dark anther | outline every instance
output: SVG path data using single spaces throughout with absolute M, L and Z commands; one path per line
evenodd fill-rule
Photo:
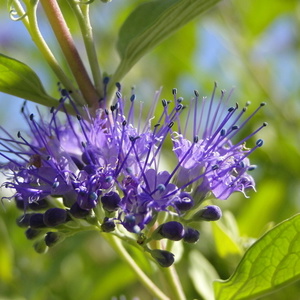
M 162 103 L 163 107 L 166 107 L 167 105 L 167 101 L 164 99 L 162 99 Z
M 115 82 L 117 83 L 115 84 L 119 92 L 121 89 L 121 84 L 119 82 Z
M 131 94 L 130 101 L 133 102 L 136 98 L 135 94 L 134 93 L 132 96 Z
M 58 188 L 59 184 L 61 184 L 57 181 L 52 184 L 52 188 L 54 189 Z
M 196 90 L 194 90 L 194 95 L 197 97 L 199 97 L 199 92 Z
M 169 128 L 172 128 L 174 124 L 174 122 L 170 122 L 168 125 Z
M 119 100 L 120 99 L 122 98 L 122 94 L 118 91 L 116 92 L 116 96 Z
M 126 126 L 127 122 L 125 119 L 122 123 L 123 126 Z
M 247 170 L 250 171 L 252 171 L 256 169 L 258 167 L 255 165 L 251 165 L 253 166 L 249 166 Z
M 260 139 L 258 141 L 257 139 L 256 145 L 259 147 L 263 146 L 263 141 L 264 140 Z
M 81 119 L 83 118 L 79 115 L 76 116 L 79 121 L 83 120 Z
M 177 89 L 175 88 L 172 89 L 172 94 L 175 95 L 177 94 Z
M 64 96 L 68 96 L 69 93 L 68 92 L 66 89 L 61 89 L 61 95 Z
M 103 82 L 105 85 L 109 83 L 109 77 L 104 77 L 103 80 Z
M 178 104 L 176 108 L 176 111 L 180 111 L 183 107 L 183 105 L 182 104 Z

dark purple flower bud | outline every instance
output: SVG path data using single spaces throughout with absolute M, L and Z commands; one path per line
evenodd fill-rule
M 89 164 L 93 165 L 97 162 L 95 154 L 90 150 L 85 150 L 87 151 L 83 152 L 82 157 L 82 161 L 87 165 L 91 165 Z
M 57 244 L 58 241 L 61 240 L 62 235 L 60 233 L 56 232 L 47 232 L 46 236 L 45 237 L 45 243 L 48 247 L 52 247 L 56 244 Z
M 101 197 L 101 201 L 104 209 L 110 212 L 116 211 L 119 207 L 119 205 L 121 201 L 121 199 L 118 193 L 114 192 L 110 192 Z
M 25 232 L 26 238 L 30 240 L 32 240 L 36 238 L 42 234 L 43 234 L 43 231 L 38 229 L 28 228 Z
M 46 245 L 44 240 L 40 240 L 38 241 L 33 245 L 34 247 L 34 249 L 37 253 L 42 254 L 46 252 L 48 248 L 47 245 Z
M 84 167 L 84 165 L 81 160 L 74 156 L 71 156 L 71 158 L 79 170 L 82 170 Z
M 41 199 L 36 202 L 33 202 L 28 205 L 31 210 L 36 211 L 42 210 L 48 207 L 49 205 L 46 199 Z
M 156 249 L 151 251 L 151 256 L 157 261 L 160 266 L 165 267 L 170 267 L 174 262 L 174 254 L 168 251 Z
M 61 224 L 65 223 L 67 220 L 67 212 L 65 209 L 57 208 L 50 208 L 44 213 L 43 220 L 47 227 L 54 227 Z
M 103 223 L 101 224 L 101 228 L 103 231 L 104 232 L 111 232 L 115 230 L 115 224 L 113 220 L 106 217 L 105 216 Z
M 170 221 L 159 226 L 155 231 L 152 236 L 153 239 L 159 239 L 166 238 L 170 240 L 177 241 L 181 240 L 183 238 L 184 234 L 184 228 L 182 224 L 178 222 L 174 221 Z
M 197 230 L 190 227 L 186 227 L 188 228 L 185 228 L 185 233 L 183 238 L 184 242 L 191 243 L 195 243 L 199 240 L 200 234 L 201 233 Z
M 90 213 L 90 210 L 82 209 L 76 201 L 71 207 L 70 210 L 71 215 L 76 218 L 83 218 L 87 217 Z
M 194 201 L 189 193 L 185 192 L 182 192 L 179 197 L 179 198 L 176 199 L 175 204 L 175 205 L 180 212 L 185 212 L 189 210 L 193 207 L 194 203 Z
M 34 213 L 27 213 L 27 214 L 20 216 L 16 219 L 16 222 L 19 227 L 28 227 L 30 224 L 30 219 Z
M 43 219 L 43 214 L 41 213 L 34 213 L 36 214 L 32 214 L 31 218 L 30 216 L 29 224 L 31 228 L 42 228 L 46 227 L 46 226 Z
M 21 196 L 17 196 L 13 199 L 15 200 L 16 207 L 21 210 L 24 210 L 25 205 L 24 204 L 23 198 Z
M 208 205 L 210 206 L 207 206 L 198 211 L 190 220 L 191 221 L 215 221 L 219 220 L 222 216 L 222 212 L 220 208 L 218 206 L 212 205 Z

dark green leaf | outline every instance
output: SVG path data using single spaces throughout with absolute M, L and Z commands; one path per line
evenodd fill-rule
M 57 99 L 53 98 L 46 93 L 43 87 L 39 78 L 33 70 L 23 63 L 17 60 L 4 55 L 0 53 L 0 92 L 1 92 L 15 96 L 25 99 L 47 106 L 56 106 L 58 103 Z
M 299 214 L 276 226 L 250 247 L 242 259 L 235 272 L 228 280 L 215 282 L 214 287 L 216 299 L 221 300 L 255 299 L 275 291 L 276 289 L 281 288 L 299 279 L 300 277 L 300 216 Z
M 114 82 L 120 80 L 132 67 L 140 58 L 160 43 L 171 34 L 208 9 L 221 0 L 158 0 L 140 4 L 131 14 L 124 23 L 120 30 L 117 48 L 121 58 L 121 62 L 116 72 L 112 81 Z

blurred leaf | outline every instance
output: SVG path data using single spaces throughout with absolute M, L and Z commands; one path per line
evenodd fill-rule
M 109 299 L 113 296 L 120 292 L 129 285 L 136 281 L 136 276 L 127 265 L 119 263 L 111 267 L 109 271 L 106 272 L 104 277 L 102 277 L 95 286 L 89 298 L 90 299 Z M 126 276 L 123 275 L 126 274 Z
M 4 55 L 0 53 L 0 92 L 1 92 L 25 99 L 50 107 L 57 106 L 58 100 L 48 95 L 45 91 L 39 78 L 34 71 L 25 64 L 19 61 Z
M 0 221 L 0 238 L 1 242 L 0 247 L 0 281 L 8 282 L 12 280 L 13 278 L 13 262 L 14 264 L 13 256 L 13 252 L 11 248 L 8 233 L 4 222 L 1 218 Z
M 265 179 L 264 183 L 260 186 L 258 191 L 256 194 L 252 194 L 251 199 L 243 209 L 241 209 L 238 215 L 238 222 L 241 234 L 256 238 L 263 233 L 262 229 L 266 230 L 266 225 L 274 219 L 274 215 L 279 211 L 281 206 L 285 200 L 285 190 L 283 181 L 272 179 L 274 180 L 269 180 Z M 255 226 L 252 225 L 255 223 Z
M 214 286 L 216 299 L 221 300 L 255 299 L 261 296 L 268 294 L 293 282 L 300 278 L 300 216 L 299 214 L 281 223 L 268 232 L 248 249 L 233 275 L 228 280 L 215 282 Z
M 267 27 L 278 17 L 283 15 L 285 13 L 291 11 L 295 9 L 298 1 L 294 0 L 285 1 L 279 0 L 273 0 L 271 7 L 269 1 L 254 0 L 250 1 L 235 1 L 234 8 L 238 10 L 242 18 L 241 22 L 243 27 L 249 31 L 248 33 L 254 37 L 264 32 Z
M 189 275 L 193 283 L 196 290 L 204 299 L 209 300 L 214 300 L 213 287 L 213 281 L 220 277 L 219 276 L 215 269 L 207 259 L 198 251 L 194 250 L 189 254 L 190 266 L 188 270 Z
M 117 48 L 121 58 L 121 62 L 114 76 L 113 82 L 118 81 L 125 75 L 140 58 L 160 43 L 171 34 L 183 26 L 201 13 L 205 11 L 221 0 L 170 0 L 160 1 L 156 1 L 146 2 L 137 7 L 125 21 L 120 30 L 117 44 Z
M 234 219 L 232 215 L 228 212 L 223 215 L 222 221 L 215 222 L 211 222 L 213 233 L 214 240 L 217 252 L 221 258 L 229 258 L 237 256 L 241 256 L 243 252 L 239 245 L 236 241 L 237 237 L 236 234 L 238 231 L 237 226 Z M 229 227 L 225 226 L 225 224 L 229 224 Z

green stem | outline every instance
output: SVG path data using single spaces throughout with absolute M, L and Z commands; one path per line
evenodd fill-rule
M 170 300 L 170 298 L 163 293 L 149 278 L 140 268 L 128 253 L 122 244 L 122 243 L 119 239 L 114 236 L 110 234 L 103 234 L 104 238 L 106 239 L 116 252 L 131 268 L 144 286 L 154 297 L 156 297 L 161 300 Z
M 80 28 L 85 46 L 89 62 L 93 77 L 95 87 L 100 97 L 103 97 L 103 85 L 101 73 L 97 55 L 95 46 L 94 41 L 92 27 L 90 23 L 89 12 L 89 5 L 84 4 L 80 6 L 76 1 L 72 0 L 68 0 L 69 4 L 72 8 L 77 18 Z
M 27 7 L 27 16 L 24 18 L 22 18 L 22 21 L 29 33 L 33 41 L 36 45 L 44 57 L 47 62 L 58 78 L 65 88 L 74 92 L 72 96 L 76 103 L 80 104 L 84 104 L 84 101 L 80 94 L 75 92 L 76 90 L 72 83 L 60 67 L 59 64 L 45 41 L 42 36 L 39 29 L 36 16 L 36 5 L 31 5 Z M 25 14 L 25 12 L 22 6 L 18 1 L 14 1 L 13 5 L 16 12 L 21 16 Z
M 172 300 L 186 300 L 185 294 L 184 294 L 181 283 L 179 279 L 174 265 L 171 266 L 167 268 L 162 268 L 163 271 L 165 275 L 165 277 L 170 287 L 170 289 L 173 293 L 173 295 Z
M 96 91 L 88 75 L 83 63 L 77 50 L 67 25 L 61 12 L 56 0 L 40 0 L 46 14 L 56 37 L 64 54 L 69 66 L 81 92 L 86 102 L 92 108 L 97 108 L 98 104 L 99 96 Z

